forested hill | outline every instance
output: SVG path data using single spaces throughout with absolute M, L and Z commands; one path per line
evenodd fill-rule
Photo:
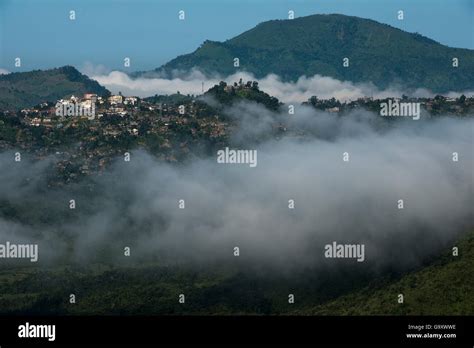
M 89 78 L 70 65 L 69 66 L 46 70 L 38 70 L 0 75 L 0 109 L 15 109 L 31 107 L 42 102 L 53 102 L 59 99 L 73 95 L 80 96 L 85 93 L 94 93 L 103 96 L 109 95 L 111 93 L 96 81 Z
M 252 29 L 224 42 L 206 41 L 194 52 L 176 58 L 151 72 L 140 73 L 135 75 L 149 75 L 159 73 L 170 76 L 173 72 L 190 70 L 195 67 L 208 74 L 219 74 L 225 76 L 240 70 L 251 72 L 259 79 L 273 72 L 286 81 L 297 80 L 301 75 L 311 76 L 318 74 L 355 82 L 371 82 L 381 89 L 395 83 L 412 88 L 427 88 L 437 92 L 474 90 L 474 50 L 448 47 L 416 33 L 410 33 L 372 20 L 349 16 L 333 14 L 331 15 L 314 15 L 288 20 L 273 20 L 261 23 Z M 349 67 L 343 67 L 343 58 L 349 58 Z M 459 67 L 453 67 L 453 58 L 458 58 Z M 234 58 L 239 58 L 239 68 L 234 67 Z

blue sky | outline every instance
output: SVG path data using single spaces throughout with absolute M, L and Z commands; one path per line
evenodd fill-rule
M 109 69 L 122 69 L 124 57 L 131 57 L 131 71 L 153 69 L 181 54 L 192 52 L 206 39 L 221 41 L 228 39 L 266 20 L 287 18 L 288 10 L 294 10 L 297 17 L 318 13 L 338 13 L 374 19 L 410 32 L 417 32 L 450 46 L 474 49 L 474 0 L 233 0 L 0 0 L 0 67 L 9 71 L 23 71 L 61 66 L 68 64 L 83 69 L 87 62 L 94 66 L 102 65 Z M 186 21 L 178 21 L 178 10 L 186 10 Z M 22 58 L 22 68 L 14 68 L 14 57 Z M 405 20 L 399 21 L 396 17 L 399 9 L 405 12 Z M 69 10 L 76 10 L 76 21 L 69 20 Z

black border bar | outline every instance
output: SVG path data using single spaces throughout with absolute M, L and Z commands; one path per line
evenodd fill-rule
M 474 316 L 356 316 L 346 317 L 324 316 L 157 316 L 153 317 L 135 316 L 88 316 L 84 317 L 74 316 L 63 317 L 25 316 L 0 316 L 0 346 L 3 348 L 9 345 L 29 345 L 38 343 L 51 345 L 64 344 L 125 344 L 130 345 L 149 344 L 266 344 L 382 344 L 428 346 L 444 345 L 474 347 Z M 19 326 L 26 323 L 40 325 L 55 325 L 56 340 L 52 343 L 46 338 L 18 338 Z M 407 338 L 408 333 L 441 333 L 456 334 L 456 338 Z M 456 329 L 436 329 L 439 325 L 455 325 Z M 417 330 L 409 329 L 409 325 L 417 325 L 431 328 Z

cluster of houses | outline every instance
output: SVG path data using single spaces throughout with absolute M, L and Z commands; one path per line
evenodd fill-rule
M 76 117 L 80 119 L 87 119 L 91 120 L 98 119 L 107 114 L 112 114 L 121 116 L 125 116 L 134 110 L 138 110 L 139 98 L 132 96 L 127 97 L 120 95 L 113 95 L 107 98 L 104 98 L 93 93 L 85 93 L 81 98 L 73 95 L 68 98 L 58 100 L 53 105 L 50 103 L 40 103 L 37 107 L 28 109 L 22 109 L 21 113 L 25 116 L 25 120 L 32 126 L 43 126 L 47 128 L 53 127 L 53 118 Z

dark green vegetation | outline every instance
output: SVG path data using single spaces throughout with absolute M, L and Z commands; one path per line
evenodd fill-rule
M 459 249 L 459 257 L 454 257 L 451 250 L 447 252 L 429 266 L 418 271 L 407 274 L 394 282 L 389 282 L 383 286 L 369 286 L 363 289 L 309 309 L 298 311 L 294 314 L 315 315 L 328 315 L 332 314 L 347 315 L 474 315 L 474 279 L 472 275 L 474 268 L 474 233 L 472 233 L 459 243 L 455 244 Z M 404 294 L 404 303 L 400 304 L 396 301 L 398 294 Z
M 154 104 L 163 104 L 176 107 L 180 105 L 184 105 L 192 103 L 197 103 L 201 109 L 203 107 L 208 114 L 215 114 L 225 108 L 241 101 L 248 102 L 253 102 L 261 104 L 270 110 L 277 111 L 281 104 L 277 98 L 270 95 L 259 89 L 258 81 L 248 81 L 244 82 L 241 78 L 240 81 L 229 85 L 223 81 L 213 86 L 202 95 L 196 97 L 191 95 L 184 95 L 179 93 L 168 95 L 156 95 L 142 99 L 146 102 Z
M 13 110 L 31 107 L 40 103 L 47 102 L 54 102 L 59 99 L 76 95 L 82 96 L 85 93 L 94 93 L 103 96 L 111 95 L 109 91 L 94 80 L 90 79 L 71 66 L 64 66 L 64 67 L 48 70 L 37 70 L 28 72 L 14 73 L 4 75 L 0 75 L 0 110 Z
M 220 104 L 221 108 L 227 107 L 240 101 L 255 102 L 264 106 L 270 110 L 277 111 L 281 104 L 278 99 L 260 90 L 257 81 L 248 81 L 244 83 L 241 78 L 239 82 L 232 85 L 228 85 L 224 82 L 221 82 L 210 89 L 204 94 L 204 97 L 209 96 L 211 97 Z
M 155 104 L 165 104 L 169 105 L 178 106 L 181 104 L 190 103 L 194 98 L 193 96 L 180 94 L 181 93 L 174 93 L 176 94 L 166 95 L 156 95 L 145 98 L 143 100 L 150 103 Z
M 271 73 L 277 74 L 285 80 L 297 80 L 301 75 L 311 76 L 318 74 L 355 82 L 371 82 L 382 89 L 395 82 L 411 88 L 427 88 L 437 92 L 460 91 L 474 88 L 474 50 L 451 48 L 416 33 L 409 33 L 375 21 L 361 18 L 334 14 L 335 15 L 315 15 L 288 20 L 274 20 L 262 23 L 238 36 L 224 42 L 205 41 L 195 52 L 177 57 L 154 71 L 170 75 L 175 70 L 188 70 L 196 67 L 208 74 L 218 73 L 225 76 L 234 73 L 239 69 L 253 73 L 259 79 Z M 453 57 L 459 58 L 459 68 L 452 68 L 452 62 Z M 350 58 L 350 66 L 346 68 L 342 65 L 344 56 Z M 234 68 L 234 57 L 240 58 L 240 68 Z
M 286 275 L 280 273 L 271 275 L 252 271 L 237 261 L 226 266 L 195 266 L 191 268 L 181 265 L 154 265 L 113 267 L 109 265 L 96 265 L 88 267 L 59 267 L 40 270 L 36 268 L 19 268 L 0 270 L 0 313 L 61 314 L 224 314 L 362 315 L 393 314 L 400 315 L 472 315 L 474 311 L 474 280 L 471 275 L 474 264 L 474 234 L 470 234 L 457 244 L 460 254 L 454 258 L 449 250 L 425 267 L 403 275 L 387 273 L 383 279 L 371 280 L 357 271 L 357 267 L 348 267 L 338 272 L 316 273 L 306 270 Z M 288 305 L 288 293 L 294 293 L 296 301 L 294 305 Z M 178 304 L 178 296 L 182 293 L 186 295 L 186 304 Z M 405 304 L 397 304 L 397 296 L 401 292 L 405 297 Z M 76 304 L 69 304 L 70 293 L 76 294 Z

